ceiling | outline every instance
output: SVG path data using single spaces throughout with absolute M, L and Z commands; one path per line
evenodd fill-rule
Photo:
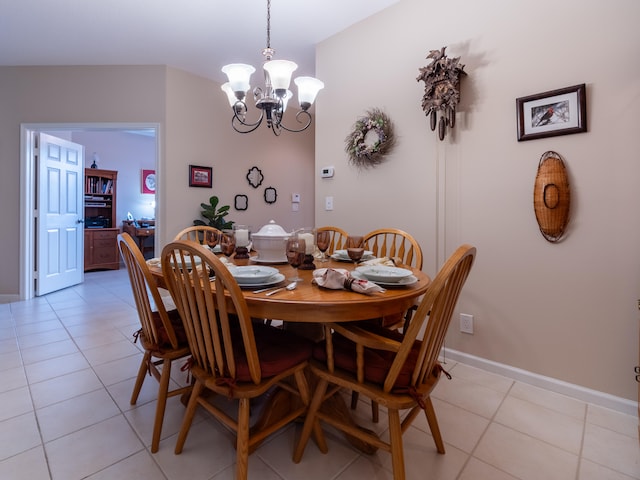
M 83 0 L 0 0 L 0 65 L 169 65 L 222 83 L 226 79 L 219 69 L 227 63 L 248 63 L 257 67 L 264 61 L 261 53 L 266 44 L 266 0 L 105 0 L 99 1 Z M 277 51 L 274 58 L 293 60 L 300 66 L 294 75 L 315 75 L 315 44 L 400 0 L 271 0 L 271 47 Z

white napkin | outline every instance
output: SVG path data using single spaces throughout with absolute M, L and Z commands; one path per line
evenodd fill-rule
M 394 262 L 390 259 L 387 257 L 379 257 L 381 258 L 376 258 L 360 262 L 360 265 L 366 266 L 379 265 L 391 266 L 395 266 Z
M 152 258 L 146 261 L 146 263 L 150 266 L 155 267 L 159 267 L 161 266 L 161 262 L 160 258 Z
M 342 289 L 351 290 L 358 293 L 370 294 L 387 291 L 385 289 L 374 283 L 367 280 L 352 277 L 349 271 L 344 269 L 322 268 L 313 271 L 313 280 L 320 286 L 330 289 Z

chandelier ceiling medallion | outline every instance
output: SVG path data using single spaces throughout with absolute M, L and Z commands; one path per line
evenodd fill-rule
M 289 88 L 292 73 L 297 69 L 297 64 L 287 60 L 271 60 L 276 51 L 270 47 L 270 11 L 271 1 L 267 0 L 267 46 L 262 52 L 265 59 L 263 66 L 265 81 L 264 88 L 258 87 L 254 88 L 253 93 L 256 107 L 261 111 L 258 119 L 254 122 L 246 121 L 246 115 L 248 110 L 245 100 L 246 93 L 250 88 L 250 77 L 255 71 L 254 66 L 238 63 L 226 65 L 221 70 L 228 76 L 228 82 L 221 86 L 222 90 L 226 93 L 233 112 L 232 126 L 238 133 L 249 133 L 257 129 L 266 117 L 266 126 L 276 135 L 280 135 L 282 130 L 293 132 L 301 132 L 307 129 L 311 123 L 312 119 L 308 110 L 313 103 L 320 89 L 324 88 L 324 83 L 316 78 L 303 76 L 293 79 L 298 88 L 298 98 L 300 109 L 296 115 L 296 119 L 301 126 L 297 128 L 289 128 L 282 123 L 284 113 L 288 102 L 293 95 Z

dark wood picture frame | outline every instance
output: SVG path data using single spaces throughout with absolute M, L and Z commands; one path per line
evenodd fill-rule
M 252 187 L 257 188 L 262 184 L 264 177 L 261 171 L 258 167 L 254 166 L 247 173 L 246 177 L 249 183 Z
M 212 188 L 212 167 L 189 165 L 189 187 L 195 187 Z
M 266 203 L 271 204 L 275 203 L 277 199 L 277 192 L 275 188 L 273 187 L 266 187 L 264 191 L 264 198 Z
M 517 119 L 517 141 L 522 141 L 569 134 L 585 132 L 587 128 L 586 97 L 586 84 L 582 84 L 518 98 L 516 99 Z
M 239 211 L 242 211 L 247 210 L 248 206 L 248 195 L 239 194 L 235 196 L 234 201 L 234 208 Z

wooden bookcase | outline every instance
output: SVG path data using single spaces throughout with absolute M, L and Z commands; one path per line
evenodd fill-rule
M 117 171 L 89 168 L 85 168 L 84 200 L 84 219 L 85 223 L 84 238 L 84 271 L 100 269 L 119 269 L 120 259 L 117 243 L 117 236 L 119 232 L 116 221 L 116 211 Z

